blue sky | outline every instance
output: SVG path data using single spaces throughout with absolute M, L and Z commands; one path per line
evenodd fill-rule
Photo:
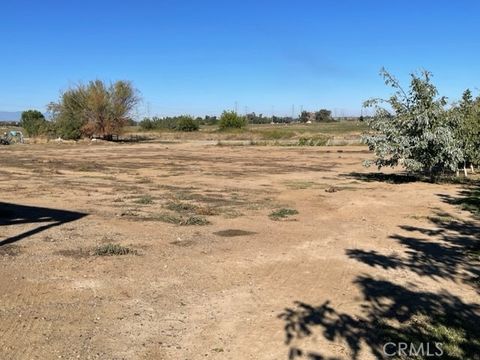
M 11 111 L 32 108 L 44 110 L 47 103 L 57 99 L 61 90 L 80 82 L 98 78 L 110 81 L 121 79 L 130 79 L 141 92 L 143 100 L 137 114 L 164 115 L 188 113 L 196 115 L 216 114 L 237 104 L 239 112 L 250 111 L 271 115 L 272 111 L 277 115 L 290 114 L 293 104 L 296 111 L 329 108 L 339 115 L 359 113 L 363 99 L 389 94 L 378 73 L 382 65 L 402 80 L 408 80 L 408 73 L 423 68 L 432 71 L 440 92 L 453 100 L 458 99 L 465 88 L 480 88 L 480 1 L 280 1 L 208 1 L 85 0 L 67 1 L 0 0 L 0 110 Z

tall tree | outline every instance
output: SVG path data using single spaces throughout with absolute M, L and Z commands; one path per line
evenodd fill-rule
M 462 99 L 457 108 L 453 110 L 458 112 L 459 125 L 458 130 L 458 135 L 463 147 L 464 159 L 464 169 L 466 175 L 466 166 L 469 164 L 474 172 L 474 166 L 478 166 L 480 163 L 480 97 L 473 99 L 471 92 L 468 88 L 463 94 Z
M 322 109 L 316 112 L 315 113 L 315 121 L 318 122 L 328 122 L 333 121 L 333 119 L 331 115 L 331 111 L 326 109 Z
M 91 136 L 95 135 L 107 138 L 114 134 L 119 134 L 128 121 L 130 115 L 139 100 L 137 93 L 130 82 L 126 81 L 118 81 L 109 85 L 100 80 L 91 81 L 86 85 L 79 85 L 74 88 L 68 90 L 62 94 L 58 103 L 51 103 L 48 108 L 52 113 L 56 122 L 59 135 L 66 138 L 78 138 L 82 136 Z

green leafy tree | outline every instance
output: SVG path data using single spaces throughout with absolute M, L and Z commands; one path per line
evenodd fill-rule
M 480 165 L 480 97 L 473 99 L 471 91 L 467 89 L 463 94 L 462 99 L 458 107 L 453 110 L 457 112 L 459 120 L 458 137 L 462 144 L 464 156 L 464 169 L 468 164 L 472 167 Z
M 315 113 L 315 121 L 318 122 L 329 122 L 333 121 L 333 119 L 331 115 L 331 111 L 326 109 L 322 109 L 316 112 Z
M 48 123 L 44 116 L 40 111 L 34 110 L 28 110 L 23 112 L 22 111 L 20 125 L 25 131 L 29 136 L 36 136 L 44 134 L 48 129 Z
M 150 118 L 146 117 L 141 121 L 140 120 L 139 125 L 141 129 L 146 130 L 153 130 L 154 128 L 154 123 Z
M 381 74 L 384 78 L 386 84 L 394 89 L 393 95 L 388 99 L 373 99 L 365 102 L 365 106 L 375 108 L 375 115 L 367 120 L 370 130 L 364 137 L 364 141 L 368 144 L 369 148 L 375 152 L 376 160 L 365 163 L 367 166 L 373 163 L 379 167 L 403 165 L 410 172 L 426 174 L 434 181 L 440 175 L 445 172 L 457 171 L 459 164 L 463 162 L 463 154 L 461 144 L 456 133 L 457 121 L 452 113 L 445 109 L 447 99 L 438 96 L 438 91 L 431 81 L 431 74 L 425 70 L 419 75 L 411 74 L 411 81 L 408 91 L 404 90 L 396 78 L 389 74 L 386 70 L 382 69 Z
M 189 132 L 198 131 L 199 129 L 199 121 L 198 121 L 187 115 L 185 115 L 180 117 L 177 121 L 176 128 L 177 131 Z
M 221 116 L 219 122 L 219 127 L 221 130 L 230 129 L 240 129 L 245 127 L 246 125 L 246 119 L 243 117 L 238 116 L 237 112 L 231 111 L 224 111 Z

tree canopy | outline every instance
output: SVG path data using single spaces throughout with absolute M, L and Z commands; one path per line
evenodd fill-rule
M 127 123 L 131 113 L 139 101 L 139 98 L 136 91 L 131 83 L 127 81 L 118 81 L 109 85 L 100 80 L 91 81 L 86 85 L 79 85 L 64 92 L 57 103 L 51 103 L 48 108 L 52 114 L 55 121 L 58 135 L 65 138 L 76 139 L 82 136 L 90 137 L 94 135 L 107 138 L 112 135 L 121 133 L 122 129 Z
M 47 122 L 44 116 L 40 111 L 34 110 L 22 111 L 20 125 L 25 131 L 29 136 L 37 136 L 45 132 L 47 128 Z
M 474 102 L 469 92 L 465 92 L 461 105 L 448 108 L 446 98 L 439 95 L 437 89 L 431 81 L 432 76 L 430 72 L 424 70 L 419 74 L 411 74 L 411 81 L 408 89 L 404 89 L 396 78 L 383 69 L 381 73 L 387 85 L 391 86 L 395 92 L 387 99 L 372 99 L 365 102 L 365 106 L 375 108 L 375 115 L 367 119 L 370 131 L 364 135 L 364 140 L 376 155 L 376 159 L 365 164 L 368 165 L 374 164 L 380 167 L 401 165 L 411 172 L 425 174 L 434 179 L 444 173 L 457 171 L 459 167 L 467 163 L 478 162 L 479 122 L 478 97 Z

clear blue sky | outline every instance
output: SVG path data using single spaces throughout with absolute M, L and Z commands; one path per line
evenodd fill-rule
M 385 95 L 387 91 L 378 75 L 382 65 L 402 79 L 407 79 L 408 73 L 423 67 L 432 71 L 440 92 L 456 100 L 465 88 L 475 89 L 480 86 L 480 1 L 301 1 L 249 1 L 172 0 L 168 1 L 124 0 L 43 1 L 5 0 L 0 3 L 0 110 L 11 111 L 32 108 L 44 110 L 47 103 L 57 99 L 60 91 L 76 83 L 98 78 L 106 80 L 129 79 L 140 90 L 144 100 L 138 112 L 163 115 L 189 113 L 196 115 L 215 114 L 238 103 L 238 109 L 242 114 L 246 110 L 267 114 L 290 114 L 293 103 L 296 109 L 336 108 L 337 114 L 359 113 L 362 101 L 369 97 Z

